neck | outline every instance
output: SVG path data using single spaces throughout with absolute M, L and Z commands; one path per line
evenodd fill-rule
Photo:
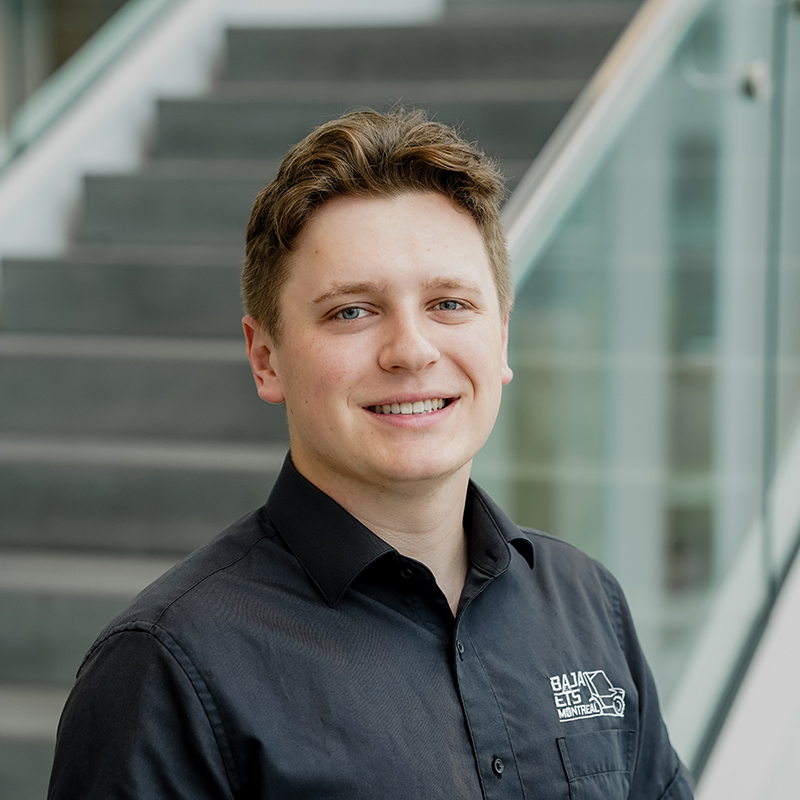
M 434 485 L 408 485 L 372 487 L 361 485 L 356 487 L 332 485 L 327 481 L 310 480 L 378 536 L 403 555 L 425 564 L 432 572 L 452 611 L 455 615 L 467 573 L 468 561 L 467 541 L 463 525 L 463 519 L 469 475 L 469 464 L 463 470 Z
M 432 572 L 452 611 L 455 615 L 465 581 L 468 565 L 468 552 L 463 520 L 466 491 L 466 485 L 462 491 L 402 501 L 393 510 L 384 497 L 380 507 L 364 507 L 359 511 L 347 509 L 367 527 L 403 555 L 425 564 Z

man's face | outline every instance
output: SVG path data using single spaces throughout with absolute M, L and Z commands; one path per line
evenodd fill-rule
M 333 492 L 445 479 L 466 470 L 491 431 L 499 406 L 502 386 L 512 379 L 506 356 L 507 321 L 500 318 L 497 296 L 482 238 L 472 218 L 440 193 L 411 193 L 392 198 L 336 198 L 322 207 L 301 232 L 281 297 L 283 336 L 277 347 L 245 317 L 248 351 L 260 397 L 270 402 L 286 402 L 293 461 L 300 472 L 323 490 Z

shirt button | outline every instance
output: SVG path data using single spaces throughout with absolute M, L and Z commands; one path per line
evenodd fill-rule
M 400 573 L 403 578 L 408 579 L 409 579 L 413 577 L 413 573 L 411 569 L 407 568 L 403 568 Z
M 465 649 L 463 644 L 460 639 L 456 641 L 456 648 L 459 654 L 463 655 Z
M 501 776 L 504 770 L 504 765 L 503 761 L 499 758 L 494 758 L 492 762 L 492 769 L 495 774 L 499 777 Z

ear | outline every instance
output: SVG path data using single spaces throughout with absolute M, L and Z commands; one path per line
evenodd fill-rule
M 243 329 L 246 341 L 247 353 L 259 397 L 269 403 L 281 403 L 285 399 L 280 379 L 276 370 L 276 353 L 275 348 L 271 340 L 253 317 L 246 315 L 242 321 Z
M 509 316 L 507 313 L 502 323 L 502 360 L 501 379 L 502 385 L 506 385 L 513 379 L 513 372 L 509 366 L 508 361 L 508 346 L 509 324 Z

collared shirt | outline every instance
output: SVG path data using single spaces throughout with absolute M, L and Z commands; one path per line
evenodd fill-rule
M 266 506 L 248 515 L 150 586 L 101 635 L 84 661 L 61 720 L 49 800 L 117 798 L 281 798 L 381 798 L 508 798 L 554 800 L 683 800 L 692 796 L 689 778 L 672 749 L 661 718 L 652 678 L 641 652 L 621 590 L 606 569 L 563 542 L 515 526 L 477 486 L 470 485 L 465 512 L 471 566 L 455 618 L 427 566 L 399 554 L 299 474 L 288 459 Z

